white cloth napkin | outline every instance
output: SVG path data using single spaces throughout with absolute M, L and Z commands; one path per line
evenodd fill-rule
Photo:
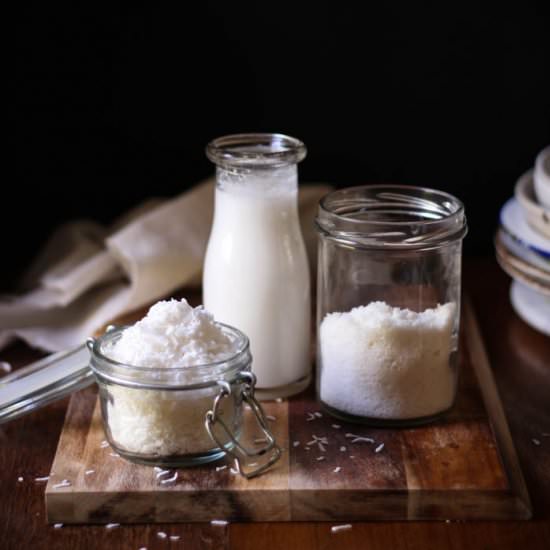
M 213 216 L 214 179 L 209 179 L 173 199 L 164 201 L 149 201 L 128 213 L 109 230 L 93 222 L 76 221 L 67 224 L 56 231 L 24 277 L 23 286 L 27 292 L 16 296 L 3 296 L 0 301 L 0 350 L 18 336 L 31 345 L 49 351 L 58 351 L 79 345 L 89 336 L 117 316 L 153 302 L 168 295 L 179 287 L 200 285 L 203 261 Z M 316 238 L 313 222 L 319 199 L 331 189 L 328 185 L 300 185 L 299 208 L 303 234 L 313 269 L 316 247 Z

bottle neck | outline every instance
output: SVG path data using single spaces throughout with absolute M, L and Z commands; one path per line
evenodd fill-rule
M 228 168 L 217 165 L 216 174 L 216 187 L 220 191 L 251 197 L 260 198 L 272 198 L 293 196 L 297 193 L 298 179 L 297 164 L 289 164 L 277 167 L 264 167 L 260 166 L 253 168 Z

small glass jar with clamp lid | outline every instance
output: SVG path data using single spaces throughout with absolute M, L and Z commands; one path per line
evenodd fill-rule
M 104 428 L 110 444 L 120 455 L 135 462 L 170 467 L 189 466 L 212 462 L 228 454 L 234 458 L 238 471 L 246 477 L 253 477 L 263 472 L 278 460 L 281 453 L 269 428 L 264 413 L 254 397 L 255 376 L 251 372 L 252 361 L 247 337 L 235 328 L 219 324 L 224 333 L 234 341 L 236 351 L 230 358 L 208 364 L 173 368 L 140 367 L 121 363 L 109 358 L 110 350 L 121 336 L 125 327 L 109 327 L 103 336 L 88 341 L 91 358 L 90 364 L 98 383 Z M 266 444 L 260 449 L 247 450 L 241 443 L 243 420 L 243 407 L 245 403 L 249 405 L 262 431 Z M 258 463 L 253 467 L 249 467 L 249 458 Z

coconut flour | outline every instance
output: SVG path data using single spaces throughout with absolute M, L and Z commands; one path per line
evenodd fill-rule
M 448 303 L 419 313 L 406 309 L 392 307 L 384 302 L 373 302 L 344 313 L 330 313 L 323 319 L 320 329 L 320 346 L 321 360 L 320 395 L 323 402 L 334 409 L 356 416 L 385 419 L 408 419 L 429 416 L 445 410 L 452 405 L 455 389 L 455 373 L 450 364 L 452 333 L 456 308 L 455 303 Z

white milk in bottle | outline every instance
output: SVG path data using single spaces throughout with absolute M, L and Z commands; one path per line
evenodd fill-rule
M 257 375 L 257 395 L 264 399 L 287 396 L 306 388 L 310 378 L 310 278 L 306 252 L 299 224 L 297 202 L 297 163 L 305 157 L 305 147 L 299 140 L 276 134 L 243 134 L 220 138 L 209 145 L 207 151 L 209 158 L 217 164 L 214 219 L 205 260 L 203 281 L 204 305 L 220 321 L 239 328 L 249 337 L 253 359 L 252 371 Z

